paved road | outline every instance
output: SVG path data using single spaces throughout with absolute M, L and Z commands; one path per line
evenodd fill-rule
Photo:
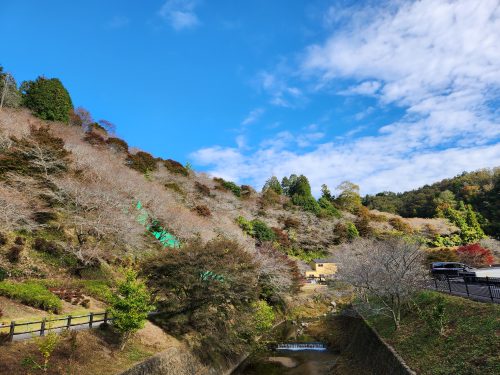
M 437 281 L 437 289 L 436 287 L 436 283 L 433 281 L 429 288 L 436 290 L 455 295 L 464 297 L 483 302 L 500 303 L 500 285 L 489 285 L 474 283 L 466 283 L 461 279 L 454 279 L 449 281 L 449 285 L 447 280 Z

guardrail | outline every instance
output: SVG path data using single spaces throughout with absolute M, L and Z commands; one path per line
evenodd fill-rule
M 0 336 L 4 336 L 9 341 L 13 341 L 15 336 L 22 335 L 35 335 L 44 336 L 48 332 L 52 330 L 70 330 L 74 327 L 86 328 L 87 324 L 89 329 L 93 327 L 96 324 L 112 322 L 112 317 L 110 317 L 108 311 L 102 312 L 94 312 L 84 315 L 69 315 L 65 317 L 49 319 L 45 318 L 41 320 L 18 323 L 19 322 L 13 321 L 5 325 L 0 324 Z
M 433 289 L 455 295 L 461 296 L 465 296 L 483 301 L 489 300 L 495 303 L 500 303 L 500 278 L 491 278 L 487 277 L 483 278 L 477 278 L 474 280 L 470 280 L 469 278 L 455 277 L 444 275 L 440 278 L 434 278 L 430 286 Z

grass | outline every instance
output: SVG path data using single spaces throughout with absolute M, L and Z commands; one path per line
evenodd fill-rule
M 20 302 L 27 305 L 56 313 L 60 311 L 62 307 L 62 302 L 57 296 L 49 291 L 46 286 L 39 282 L 35 281 L 18 282 L 2 281 L 0 284 L 0 295 L 2 295 Z
M 456 375 L 489 374 L 500 374 L 500 305 L 481 303 L 458 297 L 445 295 L 435 292 L 427 291 L 421 293 L 416 297 L 415 302 L 422 311 L 428 311 L 441 300 L 445 309 L 445 328 L 442 335 L 434 331 L 427 321 L 418 314 L 416 308 L 407 311 L 403 316 L 400 329 L 395 332 L 391 319 L 381 316 L 368 318 L 370 323 L 388 343 L 392 345 L 404 359 L 411 368 L 419 374 L 437 375 L 452 374 Z

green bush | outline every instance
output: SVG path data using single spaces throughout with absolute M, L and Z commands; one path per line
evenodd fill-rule
M 277 239 L 276 234 L 270 227 L 268 227 L 266 223 L 258 219 L 253 219 L 255 220 L 250 221 L 241 216 L 239 216 L 236 221 L 242 230 L 247 234 L 253 237 L 261 242 L 269 241 L 273 241 Z
M 269 227 L 268 227 L 266 223 L 260 220 L 256 219 L 255 219 L 250 223 L 252 223 L 253 233 L 254 231 L 254 236 L 258 241 L 263 242 L 268 241 L 272 241 L 276 240 L 276 235 L 274 231 Z
M 272 307 L 268 305 L 266 301 L 260 300 L 253 303 L 252 306 L 254 313 L 253 317 L 254 321 L 255 329 L 258 334 L 263 334 L 272 327 L 275 319 L 275 314 Z
M 230 181 L 227 181 L 221 178 L 214 178 L 214 182 L 215 180 L 223 189 L 231 191 L 235 196 L 240 197 L 241 197 L 241 187 Z
M 321 209 L 321 213 L 328 217 L 333 217 L 340 218 L 341 214 L 339 210 L 326 198 L 325 197 L 321 197 L 318 201 L 318 203 Z
M 321 209 L 319 203 L 315 200 L 313 196 L 308 196 L 296 194 L 292 196 L 292 203 L 303 208 L 305 211 L 309 211 L 314 213 L 315 214 L 319 214 Z
M 347 231 L 347 235 L 349 240 L 353 240 L 355 238 L 359 237 L 359 233 L 356 227 L 353 222 L 348 222 L 346 225 Z
M 56 313 L 59 313 L 62 308 L 62 302 L 57 296 L 52 293 L 42 284 L 34 281 L 18 282 L 2 281 L 0 284 L 0 295 L 2 295 L 20 302 L 27 305 Z
M 70 111 L 74 108 L 69 94 L 59 79 L 55 78 L 49 79 L 43 77 L 39 77 L 34 81 L 23 82 L 21 89 L 25 106 L 31 109 L 36 116 L 45 120 L 69 122 Z

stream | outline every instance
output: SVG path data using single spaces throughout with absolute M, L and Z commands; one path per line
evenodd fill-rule
M 286 322 L 275 328 L 271 334 L 271 338 L 267 344 L 263 344 L 261 349 L 257 350 L 244 361 L 233 373 L 233 375 L 323 375 L 332 374 L 332 369 L 340 355 L 333 353 L 321 345 L 315 337 L 311 336 L 307 327 L 302 327 L 290 322 Z M 284 347 L 294 350 L 289 350 L 275 349 L 278 345 Z M 306 350 L 299 350 L 305 347 Z

